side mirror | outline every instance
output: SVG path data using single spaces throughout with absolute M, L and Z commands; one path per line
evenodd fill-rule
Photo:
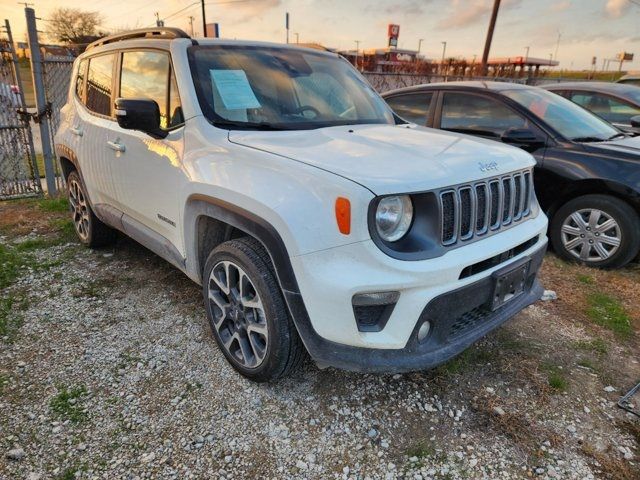
M 640 115 L 636 115 L 636 116 L 631 117 L 630 121 L 631 127 L 636 128 L 640 128 Z
M 532 130 L 524 128 L 508 128 L 501 136 L 501 141 L 511 145 L 523 147 L 538 148 L 544 145 L 545 141 L 536 135 Z
M 160 113 L 158 104 L 154 101 L 149 99 L 131 99 L 117 98 L 115 104 L 115 115 L 119 126 L 124 129 L 139 130 L 157 139 L 164 138 L 168 135 L 168 132 L 160 128 Z

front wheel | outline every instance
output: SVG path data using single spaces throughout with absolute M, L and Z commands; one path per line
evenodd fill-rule
M 266 382 L 288 375 L 300 365 L 304 352 L 304 348 L 288 313 L 267 252 L 257 240 L 247 237 L 228 241 L 215 248 L 208 257 L 203 274 L 203 292 L 207 314 L 216 342 L 228 361 L 240 373 L 253 381 Z
M 604 268 L 620 268 L 635 258 L 640 248 L 640 232 L 638 215 L 632 207 L 618 198 L 606 195 L 591 194 L 575 198 L 563 205 L 555 214 L 551 223 L 550 236 L 554 249 L 558 255 L 567 260 L 577 261 L 588 266 Z

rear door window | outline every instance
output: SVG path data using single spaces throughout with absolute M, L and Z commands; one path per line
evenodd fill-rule
M 433 93 L 415 93 L 411 94 L 399 95 L 385 99 L 394 112 L 403 119 L 421 125 L 426 124 Z
M 86 90 L 86 105 L 88 109 L 98 114 L 110 117 L 112 112 L 112 90 L 113 70 L 115 54 L 107 54 L 89 58 L 89 69 L 87 77 Z

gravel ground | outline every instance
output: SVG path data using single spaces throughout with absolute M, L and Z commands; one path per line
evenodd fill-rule
M 20 277 L 1 292 L 4 297 L 20 299 L 9 308 L 9 316 L 20 327 L 0 340 L 0 479 L 145 478 L 345 478 L 457 479 L 462 478 L 640 478 L 638 420 L 614 407 L 618 397 L 640 377 L 637 336 L 620 342 L 597 327 L 579 322 L 564 312 L 562 291 L 558 299 L 534 305 L 459 358 L 434 371 L 402 375 L 362 375 L 329 369 L 320 371 L 309 361 L 296 376 L 268 385 L 250 383 L 232 370 L 216 347 L 206 321 L 198 287 L 166 263 L 132 241 L 122 238 L 114 248 L 92 252 L 72 242 L 32 249 L 32 263 L 22 269 Z M 40 235 L 13 236 L 5 232 L 0 242 L 9 248 Z M 585 352 L 575 345 L 590 345 L 594 338 L 605 338 L 605 353 Z M 552 258 L 546 274 L 555 279 L 558 261 Z M 577 359 L 592 359 L 591 367 Z

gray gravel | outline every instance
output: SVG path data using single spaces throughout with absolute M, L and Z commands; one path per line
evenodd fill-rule
M 477 365 L 459 375 L 444 377 L 431 373 L 379 376 L 317 369 L 310 361 L 297 376 L 268 386 L 249 383 L 233 371 L 214 344 L 202 307 L 199 288 L 177 271 L 131 241 L 121 240 L 114 250 L 92 252 L 73 244 L 38 251 L 41 259 L 72 257 L 61 265 L 29 273 L 8 290 L 26 295 L 29 303 L 18 338 L 0 343 L 0 380 L 3 384 L 0 399 L 0 478 L 140 478 L 361 478 L 453 479 L 462 478 L 597 478 L 588 459 L 579 450 L 585 436 L 630 462 L 637 460 L 636 444 L 622 432 L 607 426 L 618 412 L 612 406 L 618 397 L 597 384 L 597 397 L 571 398 L 561 395 L 548 406 L 528 403 L 535 394 L 534 388 L 506 371 L 487 377 L 485 365 Z M 526 405 L 517 415 L 535 418 L 542 431 L 530 444 L 515 440 L 496 425 L 512 413 L 513 405 Z M 555 323 L 539 306 L 534 306 L 504 328 L 515 334 L 540 322 Z

